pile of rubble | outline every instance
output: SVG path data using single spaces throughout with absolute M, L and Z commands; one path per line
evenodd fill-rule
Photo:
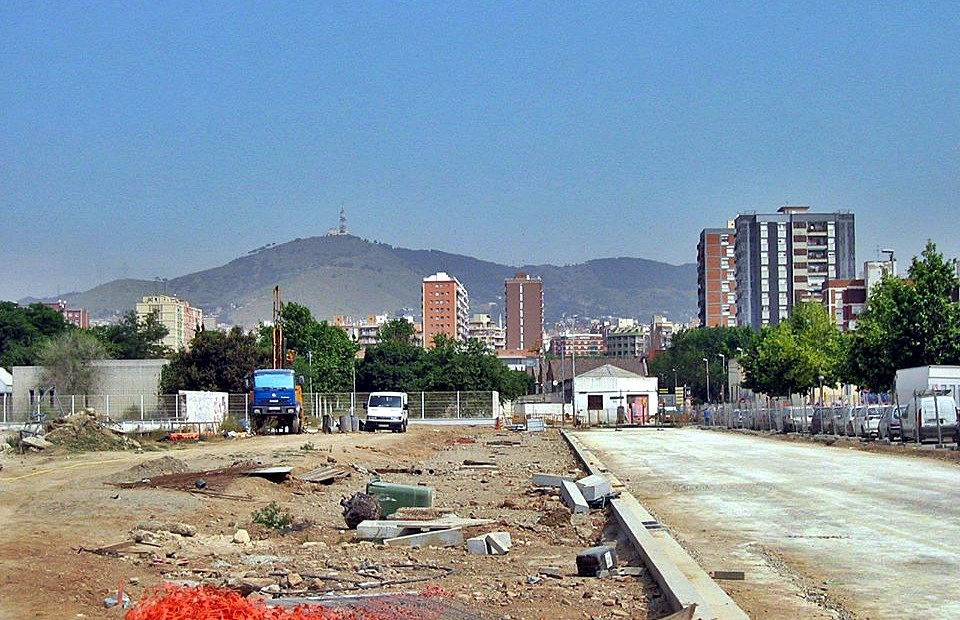
M 24 449 L 43 450 L 59 446 L 69 451 L 91 451 L 140 449 L 141 445 L 136 441 L 109 427 L 94 409 L 86 409 L 78 413 L 48 420 L 43 424 L 41 432 L 34 435 L 24 434 L 19 441 Z

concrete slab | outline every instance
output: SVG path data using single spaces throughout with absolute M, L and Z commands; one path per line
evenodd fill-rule
M 593 502 L 602 498 L 613 494 L 613 490 L 611 484 L 604 476 L 597 474 L 592 474 L 576 481 L 578 487 L 588 503 Z
M 566 481 L 562 481 L 561 488 L 561 496 L 564 502 L 573 514 L 580 514 L 589 512 L 589 507 L 582 493 L 574 482 Z
M 572 482 L 575 481 L 573 477 L 541 473 L 534 473 L 532 483 L 535 486 L 555 487 L 559 488 L 564 480 Z
M 467 540 L 467 552 L 471 554 L 484 555 L 488 555 L 488 549 L 486 535 L 473 537 Z
M 403 536 L 387 539 L 383 541 L 385 546 L 394 547 L 407 546 L 416 548 L 421 547 L 450 547 L 464 545 L 463 531 L 459 528 L 452 528 L 450 529 L 433 531 Z
M 502 555 L 508 552 L 512 544 L 511 536 L 509 532 L 494 532 L 486 535 L 486 540 L 490 555 Z

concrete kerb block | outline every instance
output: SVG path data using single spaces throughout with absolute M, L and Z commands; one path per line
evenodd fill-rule
M 576 481 L 577 486 L 588 503 L 596 501 L 613 494 L 613 490 L 611 484 L 603 475 L 593 474 Z
M 508 552 L 512 544 L 511 536 L 509 532 L 495 532 L 486 535 L 486 541 L 490 554 L 495 555 L 503 555 Z
M 561 495 L 564 502 L 573 514 L 589 513 L 589 506 L 582 493 L 576 483 L 564 480 L 561 484 Z
M 471 538 L 467 540 L 467 552 L 471 554 L 484 555 L 488 554 L 486 535 L 479 535 Z
M 467 549 L 468 553 L 482 555 L 503 555 L 508 552 L 512 544 L 511 536 L 509 532 L 494 532 L 467 539 Z
M 404 546 L 417 547 L 449 547 L 461 545 L 464 543 L 463 531 L 459 528 L 452 528 L 445 530 L 439 530 L 397 537 L 383 540 L 384 545 L 390 547 Z
M 572 482 L 575 480 L 571 477 L 542 473 L 533 473 L 532 484 L 535 486 L 554 487 L 559 488 L 564 480 Z

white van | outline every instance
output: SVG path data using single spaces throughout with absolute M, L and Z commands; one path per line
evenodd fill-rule
M 366 415 L 363 425 L 364 430 L 375 431 L 379 428 L 388 428 L 393 432 L 406 432 L 408 424 L 408 395 L 403 392 L 372 392 L 364 405 Z
M 954 441 L 958 431 L 957 418 L 957 407 L 953 397 L 945 395 L 925 395 L 912 398 L 905 404 L 900 402 L 901 440 L 914 442 L 932 439 L 938 440 L 938 417 L 939 419 L 939 437 L 946 441 Z

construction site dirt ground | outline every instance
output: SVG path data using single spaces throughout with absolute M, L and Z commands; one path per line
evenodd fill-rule
M 0 620 L 123 617 L 121 608 L 104 608 L 104 600 L 121 588 L 134 602 L 161 582 L 183 580 L 215 585 L 229 584 L 311 594 L 366 582 L 367 586 L 340 591 L 348 595 L 438 591 L 450 610 L 444 617 L 504 619 L 575 618 L 661 618 L 670 611 L 646 570 L 637 576 L 577 577 L 576 553 L 602 542 L 616 543 L 621 565 L 642 566 L 629 544 L 621 540 L 605 509 L 594 509 L 587 515 L 571 515 L 555 491 L 532 487 L 533 472 L 584 476 L 558 432 L 520 433 L 481 427 L 411 426 L 408 433 L 313 434 L 222 439 L 186 444 L 143 444 L 143 450 L 0 455 Z M 496 520 L 494 524 L 465 529 L 465 537 L 505 530 L 513 537 L 508 555 L 471 555 L 463 545 L 450 548 L 396 548 L 359 540 L 344 522 L 340 500 L 364 489 L 372 471 L 405 468 L 412 473 L 382 473 L 387 482 L 434 487 L 437 511 L 451 510 L 461 517 Z M 243 461 L 293 467 L 293 476 L 320 467 L 337 467 L 351 474 L 328 485 L 293 480 L 277 483 L 261 478 L 239 477 L 214 496 L 167 488 L 118 488 L 110 483 L 130 482 L 170 472 L 212 470 Z M 193 537 L 162 531 L 153 535 L 144 553 L 121 552 L 114 556 L 83 552 L 128 540 L 143 522 L 182 523 L 197 529 Z M 282 531 L 252 523 L 252 513 L 273 503 L 292 518 L 292 526 Z M 463 468 L 466 460 L 495 463 L 497 467 Z M 238 529 L 248 530 L 251 542 L 234 542 Z M 371 588 L 368 583 L 381 580 L 394 584 Z

